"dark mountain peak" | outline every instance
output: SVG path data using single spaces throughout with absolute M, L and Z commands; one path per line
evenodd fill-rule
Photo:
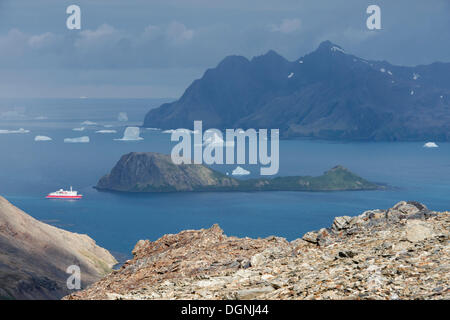
M 336 56 L 332 54 L 335 53 L 345 53 L 344 49 L 340 46 L 331 42 L 332 41 L 326 40 L 328 41 L 323 41 L 318 47 L 316 50 L 309 54 L 309 56 L 316 56 L 321 58 L 319 59 L 324 59 L 325 57 L 332 56 Z
M 241 66 L 245 65 L 249 63 L 249 60 L 246 58 L 242 56 L 238 55 L 231 55 L 226 57 L 219 63 L 218 68 L 223 67 L 230 67 Z
M 241 56 L 229 56 L 222 61 L 218 68 L 209 69 L 203 78 L 194 82 L 180 100 L 150 111 L 145 118 L 144 126 L 166 129 L 181 128 L 191 128 L 194 120 L 204 120 L 204 126 L 212 128 L 280 128 L 283 137 L 303 137 L 338 140 L 407 140 L 450 141 L 450 106 L 448 98 L 450 94 L 450 64 L 437 64 L 415 67 L 402 67 L 391 65 L 383 61 L 369 61 L 344 52 L 342 47 L 330 41 L 323 41 L 316 50 L 293 62 L 288 61 L 273 50 L 249 60 Z
M 275 51 L 273 50 L 269 50 L 268 52 L 262 55 L 253 57 L 253 60 L 252 58 L 251 62 L 256 63 L 284 63 L 288 61 L 282 56 Z
M 344 49 L 340 46 L 331 42 L 332 41 L 327 40 L 322 42 L 321 42 L 317 50 L 333 50 L 335 48 L 342 50 Z

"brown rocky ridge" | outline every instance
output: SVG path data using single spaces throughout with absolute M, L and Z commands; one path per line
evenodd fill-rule
M 109 273 L 117 261 L 107 250 L 100 247 L 87 235 L 72 233 L 44 223 L 33 218 L 14 206 L 4 198 L 0 196 L 0 299 L 59 299 L 71 292 L 67 287 L 67 280 L 71 275 L 65 272 L 70 265 L 77 265 L 80 269 L 81 283 L 82 289 Z
M 134 258 L 85 290 L 68 295 L 66 299 L 288 299 L 450 299 L 450 262 L 449 231 L 450 213 L 430 211 L 420 203 L 403 201 L 388 210 L 372 210 L 353 217 L 348 216 L 336 217 L 331 227 L 307 233 L 301 238 L 290 242 L 283 238 L 273 236 L 263 239 L 227 237 L 217 224 L 208 229 L 183 231 L 178 234 L 168 234 L 156 241 L 142 240 L 137 243 L 133 251 Z

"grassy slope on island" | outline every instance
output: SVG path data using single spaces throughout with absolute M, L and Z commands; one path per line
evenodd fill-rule
M 176 165 L 172 163 L 170 156 L 157 153 L 130 153 L 122 156 L 111 172 L 100 179 L 96 187 L 96 189 L 125 192 L 175 192 L 198 191 L 333 191 L 356 190 L 375 190 L 383 187 L 363 179 L 342 166 L 337 166 L 318 177 L 305 176 L 296 176 L 239 180 L 225 175 L 202 165 Z

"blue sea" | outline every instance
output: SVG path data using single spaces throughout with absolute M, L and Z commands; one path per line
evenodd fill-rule
M 127 126 L 140 125 L 147 111 L 171 99 L 2 99 L 0 103 L 0 130 L 16 131 L 23 127 L 25 133 L 0 133 L 0 194 L 33 217 L 45 222 L 74 232 L 87 234 L 99 244 L 119 256 L 128 256 L 137 241 L 141 239 L 155 240 L 167 233 L 176 233 L 185 229 L 207 228 L 218 222 L 227 235 L 256 237 L 281 236 L 291 240 L 302 236 L 305 232 L 330 225 L 336 215 L 356 215 L 368 209 L 387 208 L 402 200 L 417 200 L 436 210 L 450 209 L 450 143 L 438 143 L 440 148 L 423 148 L 424 142 L 391 142 L 387 143 L 351 142 L 346 143 L 304 140 L 284 140 L 280 142 L 280 175 L 319 175 L 339 163 L 370 181 L 388 184 L 390 188 L 384 191 L 329 192 L 170 193 L 141 195 L 100 192 L 93 188 L 99 178 L 108 172 L 123 154 L 134 151 L 149 151 L 169 153 L 173 145 L 169 134 L 154 130 L 141 129 L 142 141 L 118 141 Z M 85 196 L 82 201 L 47 200 L 44 195 L 61 188 L 69 188 L 71 185 Z M 90 143 L 64 143 L 64 138 L 73 138 L 89 135 Z M 52 141 L 33 141 L 36 135 L 50 136 Z M 128 121 L 118 121 L 118 112 L 127 112 Z M 234 166 L 215 166 L 222 172 L 230 172 Z M 259 167 L 243 166 L 255 175 L 259 172 Z M 118 133 L 100 134 L 97 130 L 116 130 Z M 84 131 L 72 131 L 72 128 L 86 127 Z M 97 124 L 82 125 L 86 120 Z

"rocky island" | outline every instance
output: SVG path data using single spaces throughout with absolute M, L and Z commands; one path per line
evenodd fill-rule
M 64 299 L 267 299 L 450 299 L 450 248 L 449 244 L 450 212 L 436 212 L 428 210 L 424 204 L 403 201 L 388 210 L 370 210 L 354 217 L 346 216 L 336 217 L 330 227 L 307 233 L 300 238 L 290 242 L 283 238 L 273 236 L 262 239 L 238 238 L 225 235 L 217 224 L 208 229 L 183 231 L 178 234 L 167 234 L 156 241 L 142 240 L 137 243 L 132 253 L 134 257 L 121 267 L 83 291 L 74 293 Z
M 14 206 L 4 198 L 0 196 L 0 299 L 58 299 L 70 293 L 66 283 L 70 275 L 66 271 L 69 266 L 76 265 L 80 268 L 81 276 L 81 288 L 85 287 L 109 273 L 117 261 L 107 250 L 96 245 L 95 241 L 86 235 L 69 232 L 41 222 L 33 218 Z
M 227 176 L 204 165 L 188 164 L 175 165 L 168 155 L 150 152 L 145 153 L 132 152 L 121 157 L 111 172 L 100 179 L 96 188 L 102 190 L 125 192 L 171 192 L 204 191 L 333 191 L 356 190 L 372 190 L 383 189 L 384 187 L 366 180 L 360 177 L 341 166 L 337 166 L 327 171 L 321 176 L 316 177 L 306 176 L 296 176 L 240 180 Z

